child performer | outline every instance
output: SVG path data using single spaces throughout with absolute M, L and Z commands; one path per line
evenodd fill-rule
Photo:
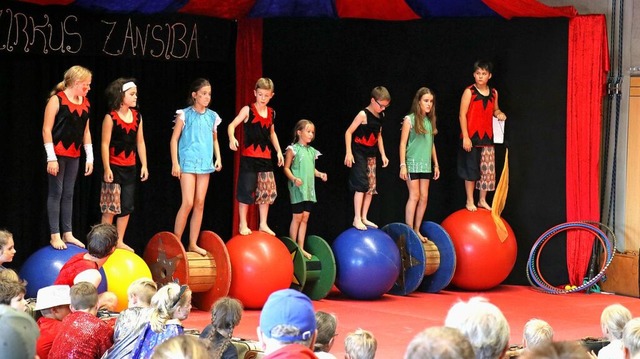
M 437 134 L 435 100 L 433 92 L 426 87 L 422 87 L 416 93 L 411 107 L 411 111 L 403 120 L 399 151 L 400 157 L 400 178 L 406 181 L 409 193 L 409 197 L 405 209 L 405 221 L 408 226 L 412 227 L 422 241 L 426 241 L 419 232 L 427 205 L 430 179 L 438 180 L 440 174 L 434 139 L 434 135 Z
M 48 189 L 47 207 L 50 230 L 50 244 L 56 249 L 66 249 L 66 243 L 71 243 L 83 247 L 82 243 L 73 236 L 72 229 L 73 194 L 79 164 L 80 148 L 83 143 L 86 154 L 86 162 L 83 175 L 88 176 L 92 173 L 94 160 L 89 123 L 89 117 L 90 104 L 86 97 L 89 90 L 93 74 L 87 69 L 77 65 L 68 69 L 64 75 L 64 80 L 57 85 L 51 93 L 44 114 L 44 120 L 42 133 L 47 157 Z
M 377 229 L 376 224 L 367 219 L 368 211 L 372 200 L 373 194 L 377 194 L 376 187 L 376 160 L 377 150 L 381 155 L 383 168 L 387 166 L 389 161 L 385 153 L 382 135 L 382 127 L 381 120 L 384 116 L 384 110 L 390 106 L 390 95 L 387 89 L 381 85 L 372 89 L 370 102 L 367 107 L 358 113 L 345 133 L 346 154 L 344 164 L 350 168 L 349 187 L 354 193 L 354 215 L 353 226 L 360 230 L 366 230 L 368 225 Z
M 269 207 L 275 200 L 277 194 L 271 159 L 271 145 L 277 153 L 278 166 L 284 165 L 284 160 L 274 126 L 275 111 L 267 105 L 274 94 L 274 84 L 270 78 L 260 78 L 255 85 L 254 94 L 257 101 L 253 104 L 243 107 L 235 118 L 228 126 L 229 145 L 231 150 L 237 151 L 239 143 L 235 136 L 235 130 L 238 125 L 243 124 L 244 142 L 241 151 L 240 166 L 237 185 L 237 199 L 239 203 L 239 234 L 244 235 L 251 234 L 251 230 L 248 226 L 247 217 L 249 205 L 258 204 L 260 220 L 259 230 L 272 235 L 276 235 L 268 226 L 267 222 Z
M 463 93 L 460 106 L 459 118 L 461 129 L 462 148 L 458 155 L 458 175 L 465 180 L 466 204 L 466 209 L 470 211 L 476 211 L 477 207 L 474 203 L 474 189 L 480 189 L 478 206 L 490 210 L 490 206 L 486 200 L 487 191 L 495 191 L 495 152 L 493 144 L 493 137 L 492 120 L 493 116 L 502 121 L 506 120 L 506 116 L 500 109 L 498 105 L 498 94 L 497 90 L 489 86 L 488 82 L 492 75 L 492 63 L 485 61 L 477 61 L 474 65 L 474 84 L 466 88 Z
M 310 146 L 310 142 L 315 138 L 315 126 L 311 121 L 304 119 L 298 121 L 294 129 L 294 140 L 292 144 L 286 148 L 284 171 L 285 175 L 289 179 L 288 186 L 293 214 L 289 232 L 291 239 L 297 243 L 303 255 L 308 259 L 313 256 L 304 250 L 304 245 L 308 219 L 313 206 L 317 202 L 315 191 L 315 176 L 325 181 L 327 180 L 327 174 L 319 171 L 315 168 L 315 160 L 322 154 L 314 148 Z
M 231 341 L 235 327 L 239 324 L 243 311 L 242 303 L 236 299 L 228 297 L 222 297 L 215 302 L 211 310 L 211 323 L 206 326 L 199 337 L 204 340 L 207 346 L 209 353 L 208 357 L 214 359 L 237 358 L 238 354 L 237 350 Z
M 176 112 L 177 118 L 170 143 L 172 163 L 172 175 L 180 180 L 182 195 L 182 202 L 175 221 L 174 232 L 177 237 L 181 239 L 190 211 L 191 217 L 189 232 L 189 243 L 188 250 L 204 256 L 207 251 L 197 245 L 203 215 L 205 199 L 211 172 L 222 170 L 222 165 L 219 145 L 217 137 L 217 127 L 221 123 L 221 119 L 217 113 L 208 109 L 211 99 L 211 86 L 208 80 L 200 78 L 195 80 L 191 85 L 189 102 L 191 106 Z
M 118 78 L 106 88 L 106 95 L 111 112 L 105 115 L 102 126 L 102 134 L 101 149 L 104 172 L 100 205 L 102 213 L 102 223 L 112 223 L 115 215 L 118 234 L 118 248 L 134 251 L 123 241 L 130 214 L 134 208 L 134 198 L 136 175 L 136 151 L 140 158 L 141 166 L 140 177 L 142 181 L 147 181 L 148 175 L 146 148 L 143 134 L 142 117 L 135 108 L 137 104 L 137 87 L 133 79 Z

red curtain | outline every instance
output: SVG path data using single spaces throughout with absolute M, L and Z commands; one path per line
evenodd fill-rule
M 262 75 L 262 48 L 263 34 L 262 19 L 254 19 L 246 18 L 238 20 L 238 24 L 236 50 L 236 103 L 237 113 L 244 106 L 256 101 L 253 92 L 256 82 Z M 234 153 L 234 192 L 233 236 L 237 235 L 239 222 L 238 213 L 238 201 L 234 198 L 237 191 L 237 181 L 239 169 L 240 157 L 239 150 Z M 250 206 L 247 218 L 249 228 L 256 229 L 258 224 L 256 206 Z M 237 126 L 235 135 L 240 143 L 241 148 L 243 145 L 243 126 Z
M 608 45 L 606 30 L 606 20 L 604 15 L 586 15 L 572 18 L 569 23 L 567 111 L 567 158 L 566 171 L 567 221 L 599 221 L 599 167 L 601 135 L 602 103 L 605 92 L 606 75 L 609 70 Z M 569 231 L 567 235 L 567 261 L 570 284 L 581 285 L 585 277 L 593 244 L 594 237 L 583 231 Z
M 482 2 L 494 11 L 506 19 L 510 19 L 514 17 L 572 17 L 577 16 L 577 12 L 575 8 L 571 6 L 557 7 L 551 7 L 538 2 L 537 0 L 520 0 L 516 1 L 512 0 L 482 0 Z
M 407 4 L 404 0 L 335 0 L 336 11 L 339 18 L 355 18 L 364 19 L 387 20 L 398 21 L 419 19 L 420 18 Z

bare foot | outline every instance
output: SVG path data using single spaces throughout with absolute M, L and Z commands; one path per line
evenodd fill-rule
M 468 203 L 468 201 L 465 206 L 467 210 L 472 211 L 470 212 L 474 212 L 477 211 L 477 207 L 472 203 Z
M 367 229 L 366 225 L 361 221 L 363 220 L 354 220 L 352 225 L 357 229 L 363 231 Z
M 489 210 L 491 210 L 492 209 L 490 205 L 485 201 L 479 201 L 478 203 L 478 207 L 483 208 Z
M 415 230 L 416 233 L 421 242 L 426 243 L 427 243 L 427 239 L 423 236 L 421 234 L 419 231 L 420 230 Z
M 201 256 L 205 256 L 207 255 L 207 251 L 204 249 L 196 245 L 189 245 L 188 250 L 190 252 L 195 252 L 201 255 Z
M 252 232 L 249 228 L 244 226 L 240 226 L 239 231 L 240 234 L 243 235 L 248 235 L 252 233 Z
M 118 248 L 133 252 L 135 253 L 135 251 L 129 246 L 124 243 L 118 243 L 116 246 L 116 248 Z
M 300 249 L 300 250 L 302 254 L 306 259 L 310 259 L 312 258 L 312 254 L 309 253 L 302 249 Z
M 275 232 L 274 232 L 266 225 L 260 225 L 259 230 L 262 232 L 269 234 L 273 236 L 275 236 Z
M 63 234 L 63 241 L 67 243 L 73 244 L 79 247 L 84 248 L 85 248 L 85 246 L 82 242 L 75 238 L 71 232 L 67 232 Z
M 59 233 L 56 233 L 51 235 L 50 243 L 53 248 L 58 250 L 62 250 L 67 248 L 65 243 L 62 240 Z
M 378 226 L 374 223 L 370 221 L 365 218 L 365 219 L 362 220 L 362 223 L 367 226 L 373 227 L 374 228 L 378 228 Z

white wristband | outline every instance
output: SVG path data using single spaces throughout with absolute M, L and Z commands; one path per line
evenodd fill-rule
M 47 158 L 47 162 L 57 161 L 57 157 L 55 154 L 54 146 L 53 143 L 45 143 L 44 146 L 46 152 Z
M 94 161 L 94 157 L 92 144 L 84 144 L 84 148 L 86 155 L 86 162 L 92 164 Z

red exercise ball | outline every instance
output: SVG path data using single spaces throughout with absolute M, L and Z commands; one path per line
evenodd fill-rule
M 248 236 L 238 235 L 234 236 L 227 244 L 231 265 L 232 278 L 229 295 L 241 301 L 245 308 L 256 309 L 262 308 L 269 295 L 277 290 L 289 288 L 293 277 L 293 261 L 288 249 L 279 239 L 263 232 L 255 231 Z
M 506 221 L 502 219 L 507 229 L 508 235 L 503 243 L 499 238 L 496 230 L 496 226 L 490 211 L 482 209 L 472 212 L 462 208 L 450 215 L 442 222 L 442 226 L 450 236 L 454 245 L 457 259 L 455 273 L 451 282 L 456 287 L 467 290 L 483 290 L 492 288 L 503 282 L 511 272 L 515 263 L 517 255 L 517 245 L 514 232 Z

